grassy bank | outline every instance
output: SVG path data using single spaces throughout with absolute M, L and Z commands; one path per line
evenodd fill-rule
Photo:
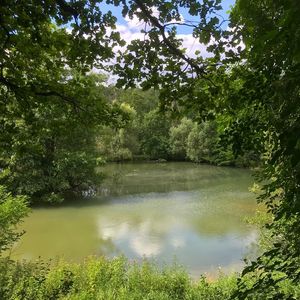
M 155 300 L 164 299 L 231 299 L 232 293 L 236 286 L 236 279 L 234 276 L 228 277 L 222 277 L 212 283 L 208 283 L 203 277 L 197 282 L 193 282 L 185 271 L 177 266 L 161 269 L 154 265 L 147 262 L 140 264 L 129 263 L 125 258 L 121 257 L 112 260 L 108 260 L 104 258 L 89 259 L 82 264 L 73 264 L 61 262 L 52 266 L 45 264 L 41 262 L 31 263 L 10 262 L 3 260 L 1 266 L 1 288 L 0 299 L 8 299 L 87 299 L 85 300 L 96 299 L 151 299 Z
M 237 275 L 221 276 L 214 282 L 208 282 L 203 276 L 196 282 L 191 280 L 187 273 L 178 266 L 168 267 L 161 269 L 155 265 L 147 262 L 140 264 L 131 263 L 122 257 L 111 260 L 100 258 L 90 258 L 82 264 L 73 264 L 61 262 L 51 266 L 42 262 L 21 263 L 5 260 L 1 260 L 1 282 L 0 299 L 30 299 L 34 300 L 43 299 L 78 299 L 82 300 L 99 299 L 107 300 L 118 299 L 128 300 L 133 299 L 151 299 L 155 300 L 172 299 L 218 299 L 223 300 L 232 299 L 237 286 L 238 279 Z M 287 282 L 283 282 L 282 289 L 286 295 L 296 297 L 291 299 L 299 299 L 300 289 L 293 286 Z M 267 295 L 254 295 L 250 299 L 269 299 Z

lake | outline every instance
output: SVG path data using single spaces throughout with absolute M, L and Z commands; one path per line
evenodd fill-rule
M 96 197 L 85 198 L 66 203 L 58 207 L 36 207 L 21 227 L 27 231 L 13 250 L 12 257 L 18 259 L 28 259 L 62 257 L 67 260 L 80 261 L 90 255 L 104 255 L 110 257 L 122 254 L 132 260 L 138 261 L 147 258 L 154 261 L 160 265 L 171 264 L 175 261 L 184 266 L 191 276 L 196 277 L 205 272 L 213 277 L 220 269 L 226 273 L 242 269 L 242 259 L 257 236 L 256 229 L 246 224 L 244 218 L 254 215 L 256 208 L 255 196 L 247 190 L 254 183 L 250 170 L 196 164 L 183 162 L 173 162 L 171 163 L 139 163 L 109 164 L 101 169 L 107 176 Z

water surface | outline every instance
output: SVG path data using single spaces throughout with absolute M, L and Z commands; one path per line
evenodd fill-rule
M 108 176 L 103 184 L 97 197 L 83 199 L 67 203 L 60 207 L 36 208 L 23 224 L 26 233 L 13 251 L 13 257 L 18 258 L 35 259 L 40 256 L 46 258 L 61 256 L 68 260 L 79 261 L 90 255 L 104 255 L 110 257 L 122 254 L 130 259 L 139 260 L 146 258 L 155 260 L 159 264 L 168 264 L 176 261 L 181 264 L 195 277 L 205 272 L 215 274 L 220 267 L 224 272 L 239 271 L 242 266 L 242 259 L 248 247 L 256 238 L 255 228 L 248 226 L 244 221 L 245 217 L 253 215 L 256 208 L 255 199 L 248 189 L 253 180 L 250 171 L 242 169 L 226 168 L 177 162 L 179 163 L 143 163 L 109 164 L 103 170 Z

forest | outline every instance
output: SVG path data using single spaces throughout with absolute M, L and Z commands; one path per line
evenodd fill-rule
M 300 299 L 300 136 L 300 6 L 297 0 L 236 1 L 206 0 L 173 1 L 69 0 L 3 0 L 0 8 L 0 299 Z M 263 213 L 253 218 L 259 232 L 257 246 L 260 250 L 254 258 L 246 259 L 241 271 L 222 275 L 212 281 L 203 274 L 195 282 L 181 266 L 158 266 L 146 259 L 140 264 L 124 256 L 87 258 L 81 263 L 64 261 L 53 263 L 43 258 L 36 260 L 16 260 L 11 257 L 12 249 L 27 233 L 22 230 L 22 225 L 35 209 L 61 207 L 81 196 L 88 204 L 88 198 L 97 194 L 104 184 L 106 175 L 103 171 L 106 167 L 140 162 L 159 165 L 190 166 L 197 168 L 213 167 L 214 172 L 236 172 L 232 180 L 244 179 L 243 169 L 251 169 L 254 173 L 257 202 Z M 196 50 L 187 49 L 184 45 L 186 36 L 193 38 L 193 46 L 198 45 Z M 124 24 L 128 25 L 134 37 L 127 39 Z M 192 169 L 189 187 L 194 185 L 196 169 Z M 227 13 L 223 9 L 230 1 L 232 5 Z M 180 177 L 173 177 L 177 180 L 176 185 L 181 186 Z M 118 176 L 115 184 L 122 185 Z

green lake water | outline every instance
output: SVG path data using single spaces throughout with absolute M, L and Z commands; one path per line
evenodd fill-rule
M 239 271 L 242 266 L 242 259 L 257 236 L 256 230 L 244 222 L 245 217 L 253 215 L 256 209 L 255 197 L 247 190 L 253 183 L 250 170 L 226 168 L 177 162 L 175 163 L 140 163 L 110 164 L 101 169 L 107 174 L 107 178 L 101 187 L 96 197 L 88 197 L 64 204 L 58 207 L 36 207 L 21 227 L 27 231 L 13 250 L 12 257 L 18 259 L 29 259 L 62 257 L 67 260 L 80 261 L 90 255 L 103 255 L 110 257 L 122 254 L 132 260 L 138 261 L 147 258 L 154 261 L 160 265 L 171 264 L 175 261 L 185 267 L 194 278 L 205 272 L 214 276 L 220 267 L 224 272 Z

